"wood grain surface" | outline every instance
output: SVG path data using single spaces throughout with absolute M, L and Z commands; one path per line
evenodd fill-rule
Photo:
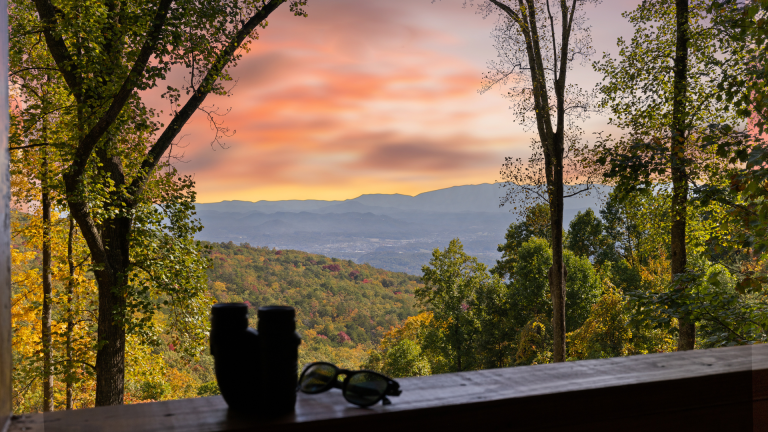
M 110 431 L 292 431 L 358 430 L 363 431 L 401 431 L 504 430 L 527 431 L 561 430 L 576 431 L 768 431 L 768 345 L 714 349 L 458 373 L 415 378 L 399 379 L 403 395 L 392 398 L 393 404 L 365 409 L 346 403 L 338 389 L 317 395 L 299 394 L 295 414 L 271 420 L 230 412 L 221 397 L 213 397 L 28 415 L 14 421 L 11 431 Z

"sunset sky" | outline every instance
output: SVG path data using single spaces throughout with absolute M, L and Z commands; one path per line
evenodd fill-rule
M 472 8 L 463 9 L 461 0 L 309 0 L 306 18 L 292 16 L 285 6 L 275 12 L 232 75 L 238 80 L 230 97 L 209 97 L 204 104 L 232 110 L 223 119 L 224 125 L 237 132 L 224 140 L 226 148 L 209 145 L 214 136 L 205 117 L 198 112 L 183 129 L 184 162 L 175 164 L 182 173 L 195 175 L 199 203 L 227 200 L 348 199 L 367 193 L 400 193 L 409 195 L 464 184 L 491 183 L 499 179 L 499 170 L 506 156 L 527 156 L 531 134 L 514 120 L 502 87 L 479 95 L 480 80 L 488 62 L 497 56 L 490 37 L 496 18 L 478 16 Z M 640 0 L 610 0 L 588 10 L 598 59 L 603 51 L 615 52 L 616 37 L 631 35 L 631 28 L 619 14 L 636 6 Z M 569 80 L 590 88 L 600 79 L 590 67 L 576 67 Z M 605 118 L 594 117 L 585 125 L 588 132 L 607 129 Z M 163 103 L 149 103 L 163 109 Z

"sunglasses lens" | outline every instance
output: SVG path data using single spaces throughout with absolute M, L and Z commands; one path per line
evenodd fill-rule
M 304 373 L 300 385 L 301 391 L 305 393 L 317 393 L 325 390 L 334 378 L 336 373 L 336 369 L 333 366 L 324 364 L 311 365 Z
M 388 383 L 383 377 L 373 374 L 365 372 L 356 373 L 350 377 L 344 395 L 347 400 L 352 403 L 363 406 L 371 405 L 375 403 L 379 400 L 386 390 Z

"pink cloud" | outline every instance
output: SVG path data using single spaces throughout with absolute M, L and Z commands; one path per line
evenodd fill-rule
M 489 34 L 495 21 L 475 15 L 471 9 L 461 9 L 463 0 L 392 0 L 385 2 L 370 0 L 316 0 L 308 4 L 309 18 L 292 17 L 287 10 L 278 10 L 232 73 L 237 81 L 230 98 L 212 97 L 205 104 L 230 113 L 220 118 L 235 134 L 223 140 L 228 148 L 209 145 L 215 135 L 205 116 L 198 112 L 183 130 L 184 162 L 176 165 L 183 173 L 196 175 L 199 201 L 279 199 L 345 199 L 365 193 L 414 193 L 461 184 L 493 182 L 506 155 L 527 155 L 530 132 L 522 129 L 514 120 L 507 101 L 500 97 L 501 89 L 481 95 L 477 92 L 486 61 L 496 56 Z M 614 21 L 617 1 L 609 8 Z M 602 19 L 598 13 L 595 24 L 598 28 Z

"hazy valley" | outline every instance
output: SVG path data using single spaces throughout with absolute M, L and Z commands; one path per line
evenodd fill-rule
M 368 194 L 342 201 L 300 200 L 247 202 L 241 201 L 196 204 L 198 216 L 205 227 L 197 239 L 218 242 L 247 243 L 251 245 L 298 250 L 369 264 L 375 267 L 417 275 L 421 275 L 421 266 L 427 263 L 434 248 L 446 246 L 452 238 L 460 238 L 467 252 L 491 267 L 500 255 L 495 248 L 503 240 L 507 227 L 516 220 L 508 205 L 500 208 L 498 203 L 507 190 L 494 183 L 452 187 L 411 196 L 396 194 Z M 578 211 L 591 207 L 596 210 L 601 206 L 599 193 L 588 196 L 566 199 L 565 204 L 565 228 Z

